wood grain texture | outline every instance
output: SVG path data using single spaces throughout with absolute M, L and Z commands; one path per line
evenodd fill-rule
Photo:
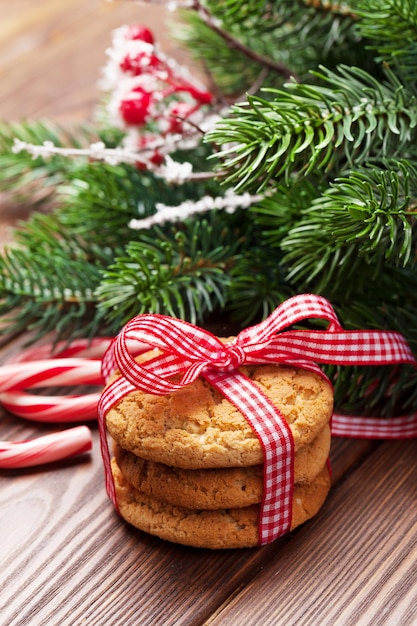
M 295 541 L 289 542 L 261 573 L 207 623 L 213 626 L 236 624 L 272 626 L 277 624 L 322 626 L 393 625 L 412 625 L 417 623 L 417 482 L 417 441 L 384 443 L 345 481 L 337 487 L 317 518 L 300 530 Z M 263 598 L 262 602 L 253 602 L 253 598 Z
M 280 541 L 263 550 L 221 551 L 194 550 L 157 540 L 131 528 L 118 517 L 104 494 L 102 466 L 96 437 L 92 458 L 81 463 L 58 464 L 49 470 L 4 472 L 1 477 L 0 531 L 7 540 L 0 547 L 1 584 L 0 614 L 5 624 L 71 624 L 76 623 L 101 624 L 199 624 L 225 600 L 231 591 L 242 586 L 280 547 Z
M 226 551 L 197 550 L 164 542 L 133 529 L 117 516 L 105 493 L 98 437 L 95 431 L 93 452 L 82 460 L 74 460 L 36 469 L 0 471 L 0 534 L 8 540 L 0 543 L 0 616 L 8 626 L 90 624 L 169 626 L 203 624 L 222 606 L 254 580 L 267 564 L 281 562 L 281 552 L 289 543 L 298 546 L 300 530 L 261 549 Z M 1 437 L 14 440 L 34 436 L 54 429 L 46 425 L 29 427 L 15 418 L 3 416 Z M 256 593 L 243 602 L 243 607 L 250 603 L 255 613 L 255 625 L 258 613 L 265 605 L 264 596 Z M 343 445 L 350 459 L 361 458 L 362 446 L 350 440 Z M 339 474 L 337 449 L 339 441 L 333 447 L 334 473 Z M 318 517 L 316 530 L 320 530 L 321 512 Z M 291 572 L 295 562 L 290 558 L 288 562 Z
M 0 79 L 1 83 L 0 120 L 12 120 L 47 117 L 57 122 L 91 120 L 100 94 L 97 83 L 101 75 L 101 69 L 106 60 L 106 51 L 111 41 L 111 30 L 125 24 L 145 23 L 158 34 L 158 43 L 165 52 L 173 55 L 181 61 L 185 56 L 169 35 L 167 25 L 171 19 L 170 14 L 163 7 L 149 4 L 139 4 L 130 0 L 73 0 L 66 2 L 59 0 L 44 0 L 35 3 L 30 0 L 0 1 Z
M 0 471 L 0 626 L 199 626 L 206 624 L 226 626 L 257 625 L 292 626 L 414 626 L 417 622 L 417 572 L 416 441 L 384 443 L 338 439 L 332 443 L 333 486 L 327 502 L 316 518 L 291 534 L 261 549 L 226 551 L 197 550 L 163 542 L 131 528 L 118 517 L 106 495 L 96 425 L 92 423 L 94 443 L 93 452 L 81 458 L 35 469 Z M 160 6 L 141 5 L 125 0 L 110 3 L 103 0 L 43 0 L 37 4 L 29 0 L 0 1 L 0 118 L 8 120 L 46 116 L 58 122 L 79 122 L 90 118 L 98 97 L 96 84 L 113 28 L 127 22 L 140 21 L 155 29 L 165 49 L 181 56 L 168 37 L 164 24 L 165 14 Z M 7 414 L 0 406 L 0 440 L 15 440 L 34 437 L 55 430 L 53 425 L 30 423 Z M 21 350 L 26 338 L 19 337 L 0 348 L 1 366 Z M 0 212 L 0 228 L 18 216 Z

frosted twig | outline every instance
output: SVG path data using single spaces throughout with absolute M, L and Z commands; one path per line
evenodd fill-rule
M 106 148 L 102 142 L 98 142 L 85 149 L 65 148 L 55 146 L 52 142 L 47 141 L 40 145 L 32 144 L 15 139 L 12 150 L 15 154 L 25 150 L 34 158 L 40 157 L 47 158 L 57 154 L 66 157 L 85 157 L 115 165 L 121 163 L 144 164 L 149 171 L 173 184 L 181 184 L 188 181 L 198 181 L 207 180 L 222 176 L 222 172 L 193 172 L 191 164 L 187 162 L 183 163 L 176 162 L 167 155 L 163 164 L 158 167 L 148 159 L 148 155 L 153 155 L 156 147 L 166 145 L 162 139 L 159 145 L 156 141 L 139 153 L 125 148 Z
M 92 158 L 114 164 L 125 162 L 137 163 L 141 158 L 141 154 L 122 148 L 106 148 L 104 143 L 100 142 L 91 144 L 89 148 L 81 149 L 57 147 L 51 141 L 45 141 L 42 145 L 31 144 L 15 138 L 12 150 L 15 154 L 25 150 L 35 158 L 41 157 L 46 158 L 55 155 L 59 155 L 67 157 L 83 157 Z
M 203 196 L 200 200 L 196 201 L 187 200 L 177 206 L 169 206 L 159 203 L 156 205 L 157 213 L 146 218 L 130 220 L 129 227 L 136 230 L 145 229 L 168 222 L 182 221 L 187 218 L 198 213 L 204 213 L 213 210 L 225 210 L 231 213 L 235 211 L 239 208 L 247 208 L 253 204 L 262 200 L 266 196 L 261 194 L 253 195 L 247 193 L 240 195 L 235 194 L 232 190 L 228 190 L 224 197 L 219 197 Z

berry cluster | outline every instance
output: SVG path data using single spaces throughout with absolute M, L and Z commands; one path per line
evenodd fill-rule
M 191 77 L 185 75 L 185 70 L 177 65 L 157 49 L 152 32 L 145 26 L 136 25 L 117 29 L 114 33 L 112 49 L 108 50 L 109 60 L 104 70 L 103 87 L 111 94 L 107 107 L 112 123 L 126 130 L 125 147 L 139 152 L 138 165 L 143 167 L 150 164 L 159 165 L 163 162 L 166 155 L 178 148 L 197 134 L 201 139 L 201 132 L 196 133 L 210 112 L 213 96 Z

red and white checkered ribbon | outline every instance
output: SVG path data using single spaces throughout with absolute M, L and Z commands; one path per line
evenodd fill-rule
M 226 345 L 210 333 L 181 320 L 159 315 L 148 314 L 135 317 L 124 327 L 103 358 L 103 374 L 106 380 L 117 368 L 122 374 L 104 390 L 99 403 L 99 419 L 103 457 L 106 469 L 106 481 L 108 493 L 117 508 L 105 429 L 105 415 L 110 408 L 125 396 L 136 389 L 158 395 L 168 394 L 183 387 L 201 376 L 222 393 L 245 417 L 261 441 L 264 453 L 264 492 L 259 524 L 259 544 L 266 544 L 290 530 L 294 474 L 293 470 L 294 456 L 292 433 L 280 412 L 252 381 L 243 375 L 238 369 L 240 365 L 255 364 L 283 363 L 309 370 L 325 376 L 315 362 L 349 365 L 379 365 L 401 363 L 415 364 L 415 360 L 404 338 L 397 332 L 361 331 L 347 331 L 343 330 L 330 303 L 320 296 L 305 294 L 291 298 L 279 306 L 266 320 L 255 326 L 245 329 L 230 343 Z M 324 319 L 329 323 L 327 330 L 284 330 L 299 322 L 312 318 Z M 139 366 L 132 353 L 149 350 L 151 346 L 163 352 Z M 175 374 L 176 382 L 171 379 Z
M 406 415 L 384 419 L 380 418 L 333 414 L 331 426 L 332 436 L 353 438 L 372 439 L 408 439 L 417 437 L 417 412 L 410 415 Z

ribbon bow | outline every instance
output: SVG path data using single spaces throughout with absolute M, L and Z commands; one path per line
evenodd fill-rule
M 99 422 L 108 493 L 117 508 L 113 481 L 109 467 L 110 460 L 105 433 L 105 415 L 110 408 L 130 392 L 139 389 L 145 392 L 160 395 L 174 392 L 201 376 L 222 393 L 245 417 L 260 440 L 264 456 L 264 491 L 259 520 L 259 542 L 262 546 L 290 530 L 294 474 L 294 454 L 292 433 L 280 412 L 255 384 L 238 370 L 241 365 L 254 364 L 283 363 L 312 371 L 326 378 L 317 363 L 352 365 L 378 365 L 400 363 L 416 363 L 408 345 L 400 333 L 373 331 L 344 331 L 330 303 L 320 295 L 304 294 L 288 299 L 260 324 L 245 329 L 227 345 L 207 331 L 180 320 L 166 316 L 147 314 L 135 317 L 125 326 L 113 342 L 103 358 L 103 375 L 106 381 L 117 368 L 122 374 L 105 389 L 99 403 Z M 286 330 L 294 324 L 312 318 L 319 318 L 328 322 L 327 330 Z M 144 363 L 138 364 L 133 356 L 156 347 L 160 353 Z

